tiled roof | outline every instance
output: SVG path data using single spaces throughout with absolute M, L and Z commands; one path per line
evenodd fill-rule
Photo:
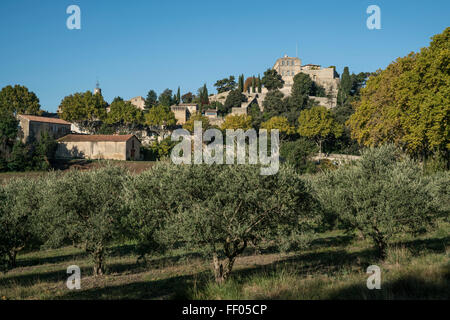
M 29 120 L 30 121 L 38 122 L 51 123 L 69 125 L 71 125 L 71 123 L 61 119 L 55 118 L 45 117 L 29 115 L 19 115 L 19 116 Z
M 131 135 L 89 135 L 73 134 L 69 134 L 59 139 L 58 141 L 63 142 L 103 142 L 107 141 L 116 142 L 123 142 L 127 141 L 133 137 L 135 135 L 129 134 Z

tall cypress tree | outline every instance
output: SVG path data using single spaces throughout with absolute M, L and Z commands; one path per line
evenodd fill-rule
M 343 105 L 345 104 L 350 94 L 350 92 L 352 84 L 350 75 L 348 67 L 345 67 L 341 77 L 341 80 L 338 93 L 338 104 L 342 106 Z
M 260 74 L 258 74 L 258 93 L 261 93 L 262 91 L 262 86 Z
M 178 89 L 176 99 L 176 103 L 177 105 L 180 104 L 181 100 L 181 96 L 180 87 L 178 87 Z
M 239 78 L 239 88 L 240 92 L 243 92 L 244 90 L 244 76 L 242 73 Z
M 252 92 L 255 93 L 256 91 L 256 80 L 254 75 L 252 78 Z

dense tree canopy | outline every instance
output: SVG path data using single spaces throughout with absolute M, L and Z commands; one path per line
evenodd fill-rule
M 0 90 L 0 111 L 4 110 L 9 112 L 15 115 L 18 114 L 22 114 L 39 115 L 43 112 L 40 108 L 39 100 L 34 92 L 29 91 L 25 86 L 17 85 L 13 86 L 9 85 Z
M 129 125 L 130 124 L 138 124 L 143 122 L 144 118 L 142 111 L 127 101 L 123 101 L 118 100 L 113 102 L 110 106 L 110 110 L 105 121 L 107 124 L 121 123 Z
M 216 281 L 220 284 L 229 277 L 236 259 L 250 244 L 257 245 L 263 240 L 276 239 L 285 239 L 295 245 L 314 227 L 315 217 L 311 209 L 312 201 L 307 188 L 301 178 L 292 168 L 282 166 L 278 174 L 270 176 L 262 176 L 257 165 L 203 165 L 179 166 L 168 163 L 163 163 L 151 169 L 155 176 L 162 177 L 162 181 L 155 181 L 159 187 L 150 187 L 145 198 L 151 205 L 145 214 L 158 216 L 159 213 L 169 217 L 167 224 L 173 232 L 167 232 L 177 236 L 177 240 L 182 241 L 190 247 L 199 248 L 211 257 Z M 157 200 L 163 197 L 164 201 Z
M 101 275 L 105 272 L 105 258 L 107 254 L 107 246 L 113 242 L 122 238 L 122 227 L 121 220 L 125 211 L 123 195 L 123 191 L 128 181 L 128 173 L 121 167 L 108 166 L 94 171 L 84 172 L 72 170 L 57 179 L 53 179 L 48 185 L 48 195 L 45 199 L 41 210 L 45 216 L 46 228 L 49 237 L 48 244 L 56 246 L 63 244 L 67 240 L 82 248 L 92 256 L 94 264 L 94 276 Z
M 72 95 L 65 97 L 62 101 L 59 107 L 60 113 L 61 118 L 67 121 L 72 122 L 77 122 L 99 120 L 104 120 L 107 115 L 106 109 L 107 105 L 101 94 L 94 94 L 90 91 L 86 91 L 85 93 L 76 93 Z
M 160 105 L 164 106 L 169 107 L 174 103 L 172 94 L 172 90 L 168 89 L 165 89 L 160 95 L 158 100 Z
M 252 128 L 252 120 L 251 116 L 243 115 L 228 115 L 225 119 L 221 126 L 222 131 L 223 130 L 230 129 L 235 129 L 233 130 L 240 129 L 247 130 Z
M 264 75 L 261 81 L 265 88 L 270 91 L 279 89 L 283 87 L 284 83 L 282 79 L 281 75 L 278 74 L 276 70 L 272 69 L 267 69 L 264 73 Z
M 230 78 L 225 78 L 221 80 L 219 80 L 213 85 L 217 88 L 217 92 L 220 93 L 226 92 L 229 91 L 236 89 L 237 85 L 235 81 L 235 77 L 233 76 L 228 77 Z
M 156 105 L 158 101 L 157 100 L 157 95 L 155 91 L 154 90 L 150 90 L 147 95 L 147 96 L 145 100 L 145 107 L 147 110 L 151 108 Z
M 241 107 L 241 103 L 246 101 L 246 98 L 244 94 L 243 94 L 238 90 L 232 90 L 228 95 L 224 104 L 224 107 L 227 111 L 227 113 L 231 112 L 231 109 L 234 107 Z
M 329 136 L 339 137 L 342 133 L 343 129 L 341 125 L 337 123 L 332 114 L 326 107 L 321 106 L 317 106 L 310 109 L 306 109 L 301 112 L 298 120 L 299 124 L 298 131 L 299 134 L 305 137 L 312 138 L 317 144 L 321 153 L 322 151 L 322 142 Z
M 349 124 L 352 130 L 352 137 L 365 146 L 374 146 L 389 142 L 393 143 L 414 155 L 425 156 L 435 151 L 450 152 L 450 131 L 449 127 L 450 109 L 450 26 L 444 32 L 433 37 L 430 46 L 422 49 L 419 53 L 412 53 L 405 57 L 397 60 L 375 76 L 370 77 L 365 88 L 361 90 L 361 102 L 356 105 L 356 110 L 349 120 Z
M 208 118 L 204 116 L 199 113 L 197 113 L 190 117 L 188 121 L 183 125 L 183 129 L 185 129 L 192 133 L 194 132 L 194 125 L 195 121 L 199 121 L 202 122 L 202 131 L 204 131 L 212 127 L 210 123 Z
M 159 105 L 158 106 L 151 108 L 149 112 L 145 115 L 145 123 L 150 126 L 159 126 L 168 127 L 173 126 L 177 123 L 174 113 L 170 110 L 169 106 Z
M 388 245 L 392 243 L 396 236 L 403 234 L 413 234 L 424 231 L 432 225 L 439 213 L 439 209 L 430 188 L 430 177 L 424 177 L 419 165 L 409 159 L 404 157 L 391 145 L 386 145 L 376 149 L 369 149 L 364 152 L 361 160 L 350 166 L 341 166 L 337 170 L 327 171 L 315 177 L 314 188 L 316 193 L 324 208 L 335 214 L 344 227 L 350 230 L 358 230 L 366 237 L 372 240 L 376 246 L 380 258 L 385 258 Z M 447 174 L 447 184 L 449 183 Z
M 271 118 L 267 121 L 262 123 L 261 126 L 262 129 L 267 129 L 269 132 L 274 129 L 280 130 L 279 131 L 281 139 L 283 139 L 287 136 L 295 133 L 295 129 L 288 121 L 286 117 L 278 116 L 276 116 Z

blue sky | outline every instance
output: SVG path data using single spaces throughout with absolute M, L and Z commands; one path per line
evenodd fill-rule
M 127 99 L 140 95 L 145 96 L 150 88 L 160 93 L 167 87 L 175 91 L 179 85 L 183 93 L 190 91 L 194 92 L 206 82 L 211 93 L 216 80 L 243 73 L 247 76 L 261 74 L 283 55 L 295 56 L 297 43 L 303 64 L 336 65 L 339 73 L 347 65 L 351 72 L 372 71 L 385 67 L 395 59 L 428 45 L 431 36 L 441 32 L 450 25 L 450 0 L 417 1 L 413 0 L 366 1 L 362 0 L 278 1 L 220 1 L 76 0 L 0 0 L 0 87 L 16 84 L 24 85 L 37 94 L 43 109 L 54 112 L 65 95 L 93 89 L 98 77 L 105 98 L 109 103 L 116 95 Z M 366 8 L 373 3 L 381 8 L 382 30 L 368 30 L 366 26 Z M 68 30 L 66 8 L 74 3 L 81 8 L 81 30 Z

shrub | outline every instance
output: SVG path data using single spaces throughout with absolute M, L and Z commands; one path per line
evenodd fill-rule
M 252 165 L 182 165 L 178 166 L 168 163 L 152 167 L 150 174 L 155 176 L 155 186 L 149 189 L 147 199 L 148 206 L 147 211 L 158 216 L 163 213 L 167 218 L 168 234 L 173 234 L 177 240 L 184 241 L 187 245 L 202 249 L 212 258 L 216 282 L 222 283 L 229 277 L 236 259 L 247 247 L 250 243 L 256 245 L 263 240 L 272 239 L 286 239 L 292 242 L 300 242 L 316 221 L 313 213 L 310 209 L 312 200 L 304 183 L 294 169 L 283 165 L 277 175 L 269 176 L 260 176 L 260 167 Z M 157 182 L 157 177 L 161 177 L 163 181 Z
M 403 156 L 390 144 L 376 149 L 370 149 L 363 152 L 362 159 L 354 164 L 341 167 L 336 170 L 324 172 L 313 179 L 315 192 L 325 210 L 333 211 L 347 229 L 352 230 L 357 229 L 366 237 L 372 239 L 376 246 L 380 258 L 385 259 L 387 247 L 396 235 L 407 233 L 417 233 L 422 232 L 433 225 L 439 209 L 433 200 L 433 196 L 430 190 L 430 179 L 424 176 L 419 165 L 408 158 Z
M 15 179 L 10 181 L 5 185 L 0 187 L 0 269 L 5 270 L 16 267 L 16 257 L 18 252 L 24 249 L 32 247 L 40 243 L 40 239 L 38 229 L 40 221 L 38 214 L 41 196 L 43 191 L 39 182 L 35 180 L 25 179 Z
M 85 172 L 73 170 L 59 178 L 53 180 L 49 185 L 49 191 L 42 209 L 42 213 L 45 218 L 47 231 L 49 237 L 48 244 L 54 246 L 60 245 L 68 240 L 76 246 L 82 248 L 92 256 L 94 264 L 94 275 L 102 275 L 105 270 L 105 259 L 107 247 L 112 242 L 121 238 L 123 233 L 123 228 L 121 224 L 121 218 L 125 213 L 123 190 L 129 179 L 128 171 L 121 167 L 107 166 L 96 170 Z

